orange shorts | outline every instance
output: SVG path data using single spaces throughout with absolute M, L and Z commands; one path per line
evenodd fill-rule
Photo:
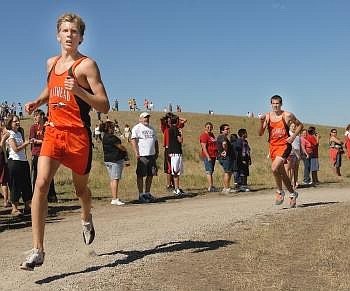
M 92 158 L 92 143 L 90 130 L 86 128 L 71 128 L 62 130 L 51 126 L 46 126 L 44 137 L 40 153 L 41 156 L 46 156 L 56 160 L 76 173 L 80 175 L 84 175 L 90 173 Z
M 291 152 L 292 148 L 291 144 L 287 143 L 287 144 L 280 146 L 270 146 L 270 157 L 272 161 L 275 160 L 276 157 L 279 157 L 285 160 L 287 159 Z

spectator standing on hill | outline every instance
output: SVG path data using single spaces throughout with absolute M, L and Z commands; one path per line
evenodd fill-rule
M 292 148 L 291 144 L 302 129 L 303 125 L 294 115 L 293 113 L 282 110 L 282 98 L 278 95 L 274 95 L 270 99 L 272 111 L 260 116 L 260 124 L 258 131 L 259 136 L 262 136 L 267 128 L 269 133 L 269 149 L 272 162 L 271 168 L 274 176 L 277 188 L 275 203 L 277 205 L 281 205 L 284 200 L 285 193 L 282 188 L 282 181 L 289 192 L 289 204 L 291 208 L 296 207 L 296 202 L 298 194 L 293 188 L 290 179 L 285 171 L 284 164 L 290 153 Z M 296 130 L 290 137 L 289 133 L 289 127 L 292 122 L 296 125 Z
M 91 125 L 89 113 L 92 107 L 98 112 L 107 114 L 109 110 L 109 101 L 96 62 L 90 58 L 81 54 L 78 50 L 78 46 L 82 43 L 85 29 L 85 23 L 78 14 L 66 13 L 58 18 L 56 26 L 57 30 L 56 37 L 60 45 L 60 54 L 47 60 L 48 78 L 47 84 L 36 100 L 25 104 L 26 111 L 30 114 L 42 105 L 48 103 L 49 109 L 48 125 L 45 130 L 45 135 L 38 162 L 38 173 L 32 203 L 32 219 L 33 249 L 21 266 L 23 270 L 32 270 L 36 267 L 42 265 L 44 261 L 44 231 L 48 205 L 46 196 L 48 192 L 50 183 L 61 164 L 72 170 L 72 178 L 76 194 L 80 201 L 81 207 L 81 220 L 84 243 L 88 245 L 93 242 L 95 235 L 91 212 L 91 192 L 88 187 L 89 173 L 91 169 L 92 154 Z
M 7 137 L 8 137 L 7 142 L 9 150 L 8 164 L 9 176 L 9 184 L 12 209 L 11 215 L 18 216 L 22 213 L 18 210 L 20 197 L 22 199 L 25 205 L 23 214 L 30 214 L 30 208 L 32 197 L 32 190 L 30 178 L 30 169 L 25 150 L 30 143 L 29 141 L 24 141 L 24 134 L 20 130 L 20 121 L 19 117 L 15 115 L 11 115 L 7 120 L 6 125 L 6 129 L 8 130 Z
M 34 192 L 35 187 L 35 183 L 37 178 L 38 162 L 39 157 L 43 139 L 44 138 L 45 122 L 46 122 L 45 113 L 40 109 L 36 109 L 33 113 L 34 120 L 34 124 L 31 126 L 30 131 L 29 138 L 31 145 L 32 160 L 31 169 L 31 174 L 32 188 Z M 57 197 L 54 184 L 54 179 L 52 179 L 49 190 L 48 195 L 48 202 L 57 202 Z
M 23 107 L 21 103 L 22 102 L 18 102 L 18 110 L 19 118 L 22 119 L 23 119 Z
M 127 141 L 129 144 L 131 137 L 131 130 L 129 124 L 125 124 L 124 131 L 124 137 Z
M 9 190 L 8 186 L 9 176 L 7 162 L 7 157 L 6 140 L 8 137 L 7 131 L 5 127 L 5 123 L 1 120 L 0 133 L 0 181 L 2 193 L 4 199 L 3 204 L 4 207 L 11 207 L 11 205 L 9 201 Z
M 168 148 L 169 140 L 168 129 L 170 128 L 171 124 L 171 119 L 175 116 L 177 116 L 170 112 L 168 112 L 165 116 L 160 119 L 161 130 L 163 134 L 163 138 L 164 158 L 164 172 L 166 175 L 166 189 L 169 191 L 173 191 L 175 188 L 173 177 L 171 174 L 170 161 L 170 157 L 168 153 Z M 187 122 L 187 119 L 179 117 L 178 119 L 177 128 L 180 129 L 184 127 L 186 122 Z
M 230 188 L 230 184 L 233 171 L 233 149 L 229 139 L 230 128 L 228 124 L 223 124 L 221 125 L 220 126 L 220 133 L 217 137 L 218 159 L 219 162 L 222 167 L 224 172 L 223 183 L 224 187 L 222 191 L 222 192 L 227 194 L 229 193 L 236 192 L 235 190 Z
M 315 185 L 319 184 L 318 176 L 319 166 L 318 152 L 319 146 L 319 142 L 320 136 L 315 127 L 311 126 L 310 126 L 308 130 L 308 133 L 307 138 L 311 144 L 312 146 L 312 151 L 311 155 L 310 168 L 312 179 L 312 183 Z
M 337 135 L 337 131 L 334 127 L 330 132 L 329 143 L 329 155 L 331 163 L 334 169 L 334 171 L 337 176 L 341 176 L 341 174 L 340 169 L 342 165 L 342 154 L 344 154 L 343 143 L 344 145 L 343 141 L 340 140 Z
M 118 99 L 115 98 L 114 101 L 114 106 L 113 111 L 119 111 L 119 104 Z
M 151 193 L 151 188 L 153 177 L 157 175 L 157 168 L 156 161 L 159 154 L 159 150 L 157 137 L 155 129 L 151 126 L 149 122 L 150 116 L 149 112 L 144 112 L 140 114 L 140 122 L 132 128 L 131 141 L 137 162 L 136 174 L 137 176 L 137 185 L 139 193 L 139 201 L 142 203 L 146 203 L 154 201 L 155 199 Z M 144 176 L 145 178 L 145 184 L 144 181 Z
M 251 164 L 251 156 L 250 152 L 251 150 L 247 140 L 248 134 L 247 135 L 247 130 L 243 128 L 242 128 L 238 130 L 238 138 L 237 143 L 239 146 L 240 150 L 239 155 L 240 157 L 238 167 L 239 187 L 239 191 L 244 192 L 249 192 L 250 190 L 247 183 L 247 178 L 249 175 L 249 167 Z
M 311 159 L 313 148 L 311 143 L 307 137 L 308 133 L 307 129 L 303 129 L 301 132 L 301 144 L 302 156 L 304 167 L 303 184 L 306 185 L 312 185 L 312 181 L 310 177 L 311 169 Z
M 183 173 L 182 145 L 183 141 L 183 137 L 181 131 L 178 129 L 179 117 L 175 115 L 173 115 L 170 122 L 171 124 L 170 128 L 168 128 L 169 141 L 168 146 L 168 154 L 170 158 L 170 170 L 171 170 L 170 174 L 172 175 L 174 182 L 174 193 L 177 197 L 185 194 L 183 190 L 180 187 L 180 177 Z
M 344 145 L 345 145 L 347 158 L 350 159 L 350 124 L 348 124 L 345 130 Z
M 218 153 L 217 144 L 215 136 L 212 131 L 213 129 L 213 124 L 210 122 L 206 122 L 204 132 L 201 133 L 199 139 L 201 146 L 201 156 L 203 160 L 208 183 L 208 192 L 215 192 L 219 191 L 214 187 L 213 179 L 213 175 L 215 167 L 216 160 Z
M 126 148 L 121 144 L 121 140 L 116 136 L 114 135 L 115 129 L 115 125 L 112 121 L 107 121 L 101 125 L 101 131 L 105 132 L 102 140 L 104 156 L 104 163 L 107 169 L 110 179 L 110 185 L 112 196 L 111 204 L 119 206 L 126 204 L 121 201 L 118 197 L 119 182 L 122 177 L 123 168 L 130 165 Z

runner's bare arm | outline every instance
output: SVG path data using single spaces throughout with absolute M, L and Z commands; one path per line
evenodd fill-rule
M 261 136 L 263 135 L 267 126 L 269 119 L 268 121 L 269 115 L 267 114 L 263 114 L 260 118 L 259 116 L 260 124 L 260 125 L 258 129 L 258 135 Z
M 106 91 L 101 78 L 99 69 L 95 61 L 89 58 L 87 58 L 81 62 L 81 64 L 76 67 L 75 74 L 77 78 L 77 82 L 74 78 L 67 78 L 65 82 L 65 88 L 72 91 L 74 95 L 78 96 L 96 110 L 96 111 L 104 113 L 108 113 L 110 106 Z M 91 88 L 93 94 L 88 92 L 83 88 Z

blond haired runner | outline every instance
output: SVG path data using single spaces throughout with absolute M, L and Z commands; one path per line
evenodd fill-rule
M 92 153 L 92 147 L 89 112 L 92 106 L 96 111 L 104 113 L 109 112 L 109 103 L 106 91 L 101 79 L 99 69 L 95 61 L 81 54 L 78 50 L 78 46 L 82 43 L 85 27 L 84 21 L 77 14 L 67 13 L 57 19 L 57 37 L 61 50 L 60 55 L 47 60 L 48 82 L 44 89 L 35 100 L 26 104 L 25 109 L 29 114 L 42 105 L 48 103 L 49 113 L 48 125 L 46 128 L 40 156 L 38 160 L 38 173 L 32 203 L 32 230 L 33 248 L 27 258 L 21 265 L 21 269 L 30 270 L 42 265 L 44 260 L 44 237 L 45 221 L 47 213 L 47 198 L 50 182 L 61 164 L 72 170 L 72 177 L 76 193 L 79 198 L 82 209 L 81 215 L 83 232 L 83 237 L 85 244 L 91 244 L 95 236 L 91 212 L 91 193 L 87 185 L 91 167 Z
M 270 99 L 272 111 L 259 116 L 260 124 L 258 131 L 259 136 L 262 136 L 267 128 L 269 132 L 269 150 L 272 161 L 271 169 L 274 176 L 277 188 L 275 204 L 280 205 L 283 203 L 285 194 L 282 188 L 282 181 L 289 192 L 289 203 L 291 208 L 296 207 L 296 200 L 299 194 L 294 189 L 284 167 L 284 164 L 292 149 L 292 143 L 303 127 L 303 124 L 295 117 L 293 113 L 282 110 L 282 98 L 278 95 L 274 95 Z M 289 135 L 289 128 L 292 122 L 295 124 L 295 130 L 292 135 Z

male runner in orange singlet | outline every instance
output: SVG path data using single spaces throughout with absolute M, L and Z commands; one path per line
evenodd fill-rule
M 258 135 L 262 137 L 267 127 L 269 132 L 270 156 L 272 160 L 271 168 L 276 182 L 277 188 L 275 204 L 280 205 L 283 203 L 285 194 L 282 188 L 282 182 L 290 193 L 289 196 L 289 201 L 290 207 L 294 208 L 296 205 L 296 201 L 298 194 L 294 189 L 284 167 L 284 164 L 291 151 L 292 147 L 291 145 L 295 138 L 303 128 L 303 124 L 295 117 L 293 113 L 282 110 L 282 98 L 278 95 L 273 95 L 270 100 L 272 107 L 272 111 L 260 116 L 260 126 L 258 130 Z M 294 132 L 290 137 L 289 132 L 289 127 L 291 123 L 294 123 L 296 127 Z
M 33 249 L 21 266 L 23 270 L 32 270 L 43 263 L 45 254 L 43 245 L 45 222 L 47 211 L 47 196 L 50 183 L 61 163 L 72 170 L 72 177 L 76 193 L 79 198 L 82 209 L 81 215 L 83 231 L 83 237 L 85 244 L 89 244 L 93 241 L 95 234 L 91 213 L 91 193 L 87 185 L 91 167 L 92 153 L 92 147 L 89 112 L 91 107 L 106 114 L 109 110 L 109 103 L 106 91 L 102 82 L 98 67 L 95 61 L 81 54 L 78 50 L 78 46 L 82 43 L 85 27 L 84 21 L 76 14 L 67 13 L 58 18 L 57 25 L 57 39 L 61 47 L 61 54 L 47 60 L 48 80 L 47 84 L 36 100 L 26 104 L 25 109 L 29 114 L 42 105 L 48 103 L 49 113 L 48 125 L 46 129 L 38 164 L 38 174 L 32 201 L 32 229 Z

